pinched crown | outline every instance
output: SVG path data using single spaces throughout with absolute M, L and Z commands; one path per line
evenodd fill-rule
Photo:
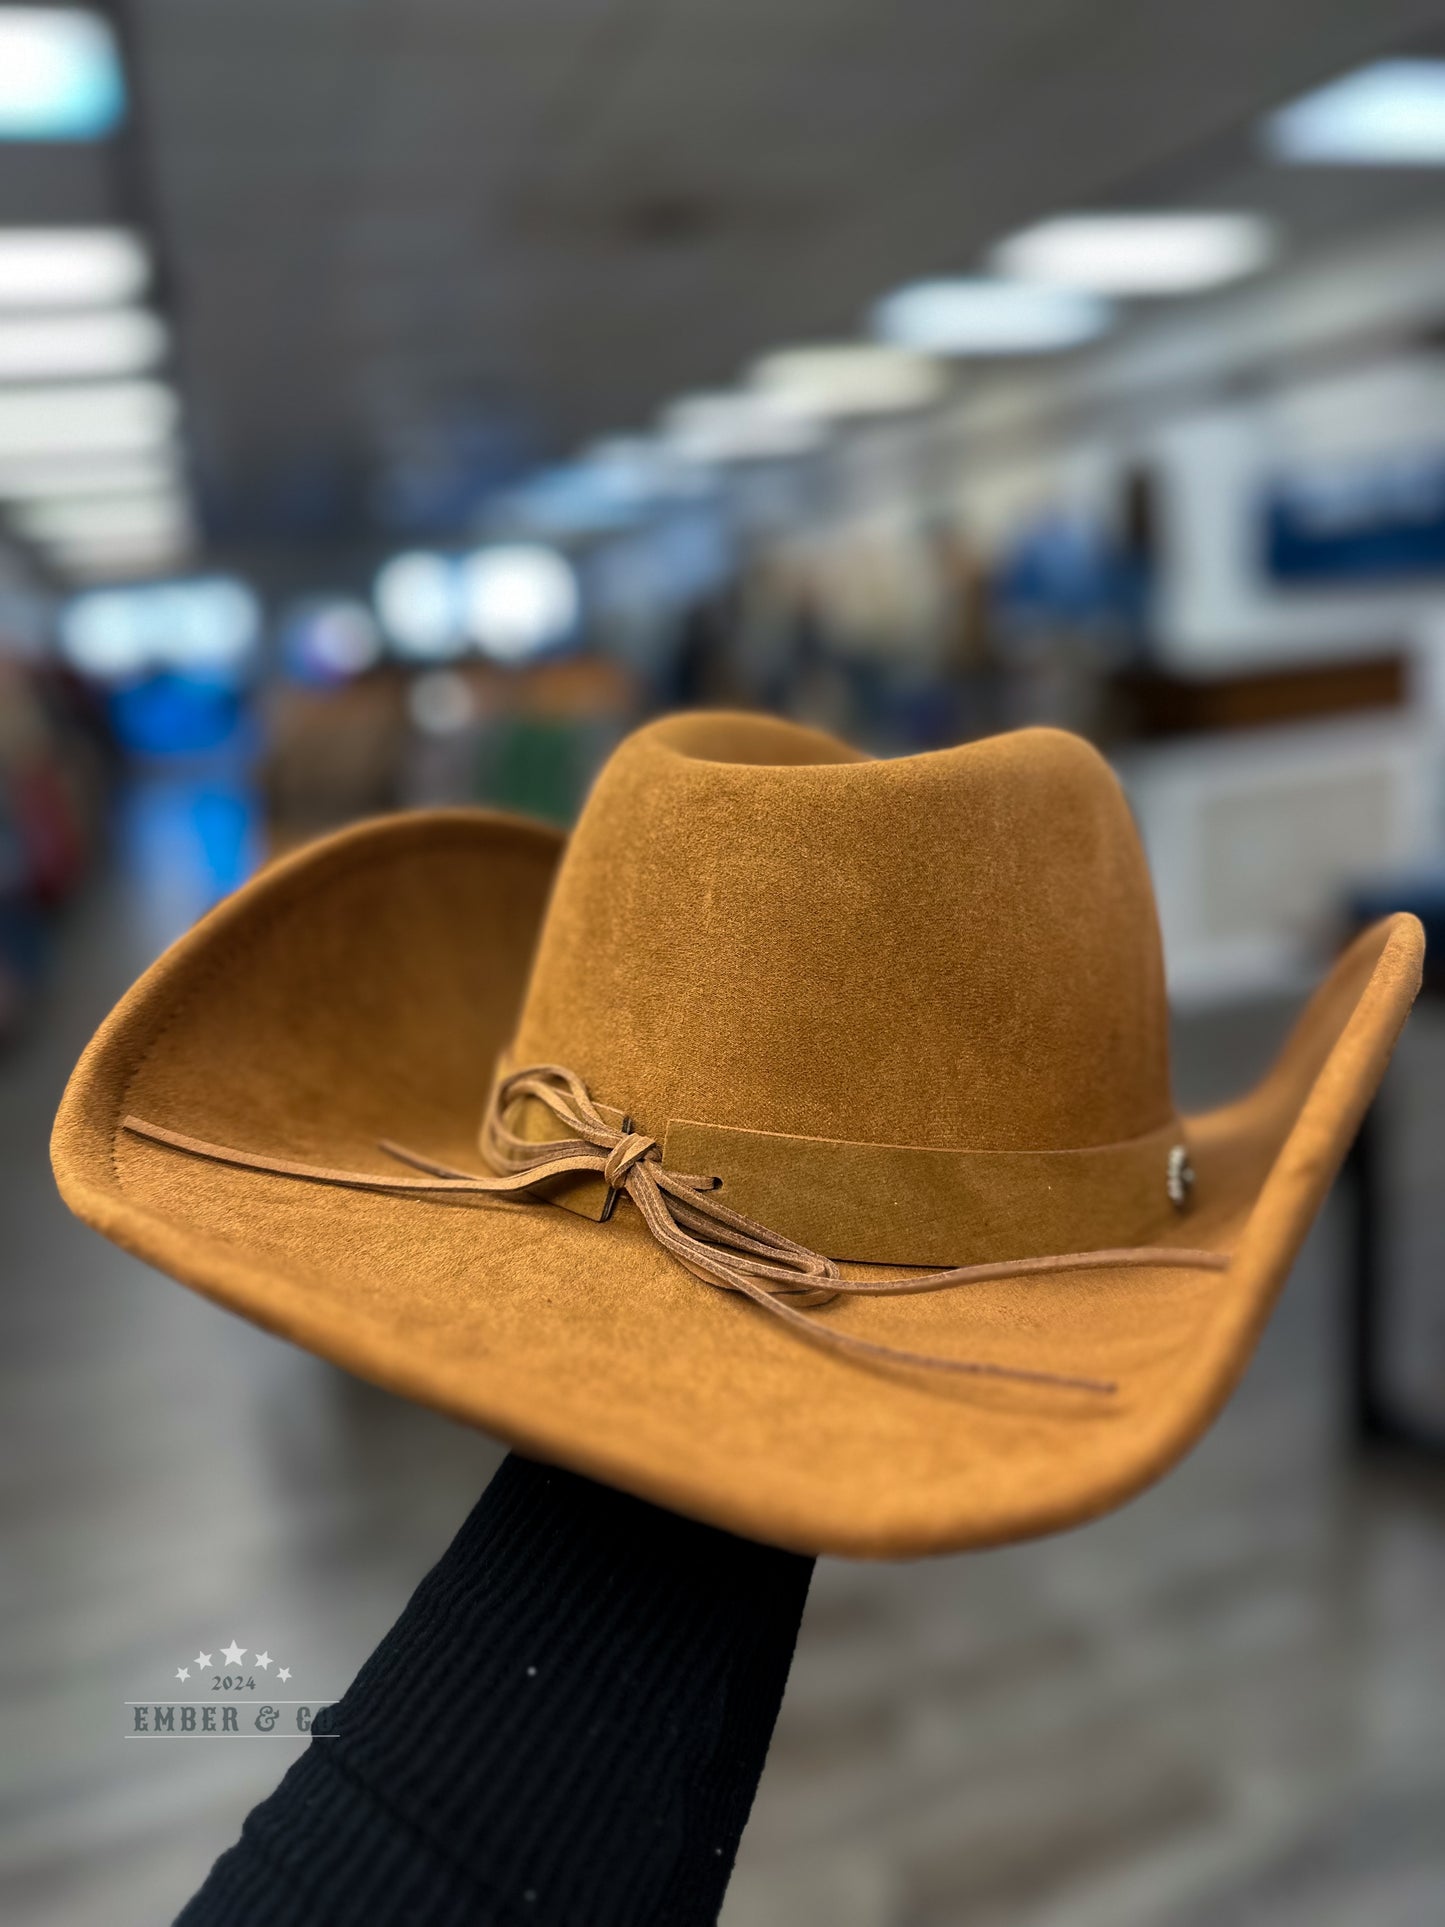
M 1107 763 L 1082 740 L 1051 729 L 1031 729 L 942 752 L 875 762 L 811 730 L 755 716 L 695 714 L 657 722 L 626 740 L 602 772 L 568 847 L 538 948 L 512 1060 L 572 1066 L 596 1096 L 657 1135 L 675 1118 L 798 1136 L 971 1149 L 1049 1149 L 1113 1143 L 1157 1128 L 1172 1116 L 1162 958 L 1149 876 L 1129 809 Z

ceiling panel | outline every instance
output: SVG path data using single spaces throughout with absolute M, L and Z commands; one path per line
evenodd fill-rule
M 1273 199 L 1307 235 L 1421 195 L 1420 180 L 1353 183 L 1332 197 L 1320 179 L 1267 171 L 1251 156 L 1245 130 L 1258 111 L 1334 72 L 1435 31 L 1440 0 L 1218 0 L 1206 9 L 1160 6 L 1157 0 L 975 0 L 416 0 L 133 0 L 128 26 L 141 106 L 136 170 L 110 168 L 103 150 L 0 151 L 0 218 L 79 219 L 133 204 L 161 235 L 208 515 L 228 540 L 370 533 L 376 482 L 397 459 L 470 469 L 480 491 L 514 465 L 647 420 L 671 393 L 724 380 L 769 344 L 854 329 L 873 298 L 903 278 L 970 265 L 998 233 L 1055 208 L 1115 197 Z

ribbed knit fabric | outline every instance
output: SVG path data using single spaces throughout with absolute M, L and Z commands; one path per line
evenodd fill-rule
M 397 1927 L 685 1927 L 715 1921 L 759 1778 L 786 1681 L 813 1562 L 693 1523 L 567 1473 L 511 1457 L 339 1703 L 317 1718 L 315 1732 L 339 1735 L 313 1743 L 248 1820 L 177 1921 L 177 1927 Z

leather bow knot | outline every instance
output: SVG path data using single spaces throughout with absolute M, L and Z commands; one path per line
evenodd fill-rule
M 661 1162 L 661 1149 L 656 1139 L 632 1131 L 621 1137 L 608 1155 L 602 1172 L 610 1191 L 623 1189 L 628 1176 L 635 1166 L 646 1159 L 653 1158 Z

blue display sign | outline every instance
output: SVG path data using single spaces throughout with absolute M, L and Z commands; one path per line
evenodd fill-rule
M 1289 584 L 1348 581 L 1371 582 L 1445 574 L 1445 455 L 1414 454 L 1274 482 L 1266 489 L 1263 506 L 1265 571 L 1272 579 Z

